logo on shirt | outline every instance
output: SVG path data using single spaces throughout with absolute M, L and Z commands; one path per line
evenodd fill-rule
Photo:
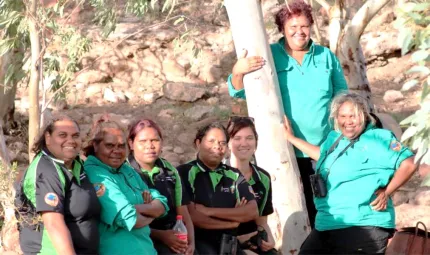
M 249 186 L 249 190 L 251 194 L 253 194 L 254 197 L 257 197 L 256 194 L 251 186 Z
M 59 200 L 58 196 L 54 193 L 50 192 L 51 193 L 47 193 L 44 198 L 45 203 L 53 207 L 56 207 L 58 205 L 59 201 Z
M 400 151 L 402 146 L 401 146 L 400 142 L 399 142 L 395 140 L 393 140 L 390 145 L 390 148 L 395 151 Z
M 99 183 L 95 183 L 94 186 L 96 193 L 97 197 L 100 197 L 104 195 L 106 190 L 106 189 L 104 185 L 105 184 Z

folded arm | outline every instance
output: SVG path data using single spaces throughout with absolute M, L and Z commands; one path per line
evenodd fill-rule
M 192 204 L 188 205 L 188 210 L 193 221 L 194 226 L 205 229 L 231 229 L 236 228 L 239 224 L 238 222 L 219 220 L 220 219 L 215 219 L 204 214 L 196 210 L 195 207 L 194 203 L 190 203 Z
M 205 214 L 210 217 L 213 217 L 231 221 L 239 222 L 241 223 L 250 221 L 256 219 L 258 216 L 258 209 L 257 204 L 255 200 L 253 200 L 248 202 L 243 206 L 232 208 L 210 208 L 206 207 L 206 211 L 207 210 Z

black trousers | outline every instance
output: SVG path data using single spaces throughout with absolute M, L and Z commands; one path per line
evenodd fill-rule
M 310 222 L 312 229 L 314 229 L 315 218 L 317 213 L 313 199 L 313 194 L 310 181 L 309 176 L 315 173 L 314 169 L 312 165 L 312 160 L 309 158 L 297 158 L 297 161 L 302 181 L 306 203 L 306 205 Z
M 220 252 L 220 243 L 215 241 L 214 242 L 210 242 L 203 240 L 197 240 L 196 238 L 196 250 L 198 254 L 200 254 L 204 255 L 209 254 L 218 255 Z M 238 242 L 237 247 L 237 255 L 246 255 L 246 253 L 240 248 L 240 244 Z
M 395 229 L 388 229 L 376 227 L 349 227 L 349 228 L 325 231 L 313 230 L 302 245 L 299 255 L 312 254 L 384 254 L 388 243 L 388 239 L 392 237 Z

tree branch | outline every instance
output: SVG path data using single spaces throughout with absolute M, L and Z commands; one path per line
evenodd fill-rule
M 329 13 L 330 6 L 327 1 L 323 0 L 314 0 L 317 2 L 326 10 L 327 14 Z
M 354 16 L 351 22 L 352 32 L 352 36 L 353 36 L 358 39 L 359 39 L 368 24 L 371 20 L 390 0 L 368 0 L 359 10 Z

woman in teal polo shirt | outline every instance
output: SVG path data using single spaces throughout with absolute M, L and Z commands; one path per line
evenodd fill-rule
M 126 157 L 126 136 L 118 124 L 103 117 L 95 125 L 91 133 L 91 138 L 84 150 L 85 156 L 87 156 L 84 166 L 89 179 L 93 184 L 102 207 L 101 214 L 101 222 L 99 226 L 100 234 L 100 242 L 99 255 L 131 254 L 153 255 L 157 254 L 150 237 L 150 230 L 149 225 L 154 219 L 165 215 L 168 210 L 167 199 L 155 190 L 149 190 L 147 185 L 143 182 L 138 174 L 128 164 L 124 164 Z
M 160 157 L 162 146 L 163 137 L 159 126 L 153 121 L 149 119 L 142 119 L 133 123 L 129 129 L 128 142 L 131 152 L 128 158 L 128 162 L 141 177 L 144 182 L 150 187 L 157 190 L 167 198 L 170 211 L 166 216 L 160 219 L 156 219 L 150 224 L 151 230 L 151 235 L 156 249 L 159 254 L 181 254 L 192 255 L 194 252 L 194 229 L 192 221 L 187 208 L 189 200 L 178 172 L 168 161 Z M 172 230 L 176 222 L 177 215 L 182 215 L 187 231 L 187 237 L 184 241 L 177 236 L 178 233 Z
M 310 37 L 313 22 L 311 6 L 300 0 L 296 0 L 280 9 L 275 16 L 275 21 L 279 31 L 283 36 L 278 42 L 270 45 L 276 70 L 285 114 L 291 122 L 295 135 L 311 144 L 319 146 L 330 131 L 331 127 L 328 122 L 329 109 L 332 99 L 342 91 L 347 90 L 347 86 L 339 60 L 328 48 L 315 44 Z M 264 65 L 265 61 L 259 55 L 245 58 L 246 54 L 238 59 L 228 80 L 229 90 L 231 96 L 245 99 L 245 92 L 243 82 L 244 75 L 259 69 Z M 313 203 L 312 192 L 310 185 L 309 176 L 314 173 L 311 158 L 305 153 L 296 149 L 295 151 L 304 189 L 307 209 L 311 225 L 313 228 L 316 211 Z
M 335 130 L 330 132 L 321 146 L 315 146 L 295 136 L 287 120 L 285 121 L 286 139 L 299 149 L 317 161 L 316 170 L 314 177 L 314 200 L 317 211 L 315 227 L 302 246 L 300 254 L 384 254 L 388 240 L 394 231 L 395 225 L 395 217 L 394 208 L 390 196 L 411 177 L 416 168 L 411 151 L 402 145 L 390 131 L 374 127 L 375 121 L 371 115 L 364 99 L 357 94 L 345 94 L 334 98 L 331 108 L 331 117 L 334 121 Z

